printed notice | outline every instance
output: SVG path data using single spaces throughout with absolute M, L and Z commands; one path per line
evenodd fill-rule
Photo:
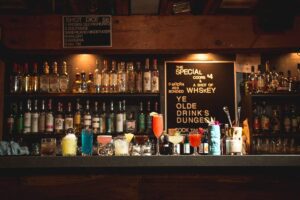
M 176 128 L 181 131 L 187 131 L 194 128 L 207 127 L 205 120 L 212 118 L 226 124 L 227 119 L 222 109 L 225 105 L 230 108 L 230 112 L 234 117 L 235 103 L 235 89 L 234 62 L 174 62 L 165 62 L 165 104 L 166 122 L 167 128 Z
M 66 48 L 94 47 L 110 47 L 112 44 L 111 30 L 112 26 L 111 16 L 105 15 L 97 15 L 93 16 L 87 15 L 89 16 L 63 16 L 63 47 Z

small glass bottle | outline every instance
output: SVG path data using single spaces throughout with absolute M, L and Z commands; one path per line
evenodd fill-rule
M 58 102 L 58 105 L 57 112 L 54 119 L 54 127 L 55 133 L 59 134 L 64 132 L 64 121 L 63 108 L 63 104 L 60 102 Z
M 138 116 L 138 132 L 139 134 L 143 134 L 145 131 L 145 115 L 143 111 L 143 102 L 140 102 L 140 104 Z
M 86 73 L 85 72 L 81 72 L 80 77 L 81 77 L 80 92 L 83 93 L 87 93 L 87 86 Z
M 72 92 L 75 93 L 81 93 L 81 83 L 80 74 L 78 73 L 76 73 L 75 78 L 73 85 L 73 87 Z
M 22 134 L 24 129 L 24 117 L 23 110 L 23 106 L 22 102 L 19 102 L 18 114 L 17 115 L 16 130 L 18 134 Z
M 117 72 L 118 76 L 118 92 L 123 93 L 127 92 L 127 78 L 125 70 L 125 64 L 126 63 L 122 62 L 118 64 L 118 74 Z
M 151 75 L 151 89 L 152 93 L 159 93 L 159 71 L 157 65 L 157 59 L 154 59 L 153 62 L 153 69 Z
M 87 92 L 90 93 L 95 93 L 94 78 L 92 73 L 89 73 L 87 84 Z
M 126 120 L 126 127 L 125 131 L 128 133 L 135 133 L 136 131 L 136 119 L 135 121 L 133 112 L 131 112 Z
M 31 133 L 38 133 L 38 122 L 39 118 L 38 107 L 38 101 L 36 100 L 34 100 L 34 105 L 33 110 L 31 114 Z
M 54 119 L 52 109 L 52 101 L 53 100 L 49 99 L 48 104 L 48 108 L 45 119 L 45 129 L 46 133 L 53 133 L 54 129 Z
M 50 74 L 49 79 L 49 92 L 54 93 L 58 93 L 59 91 L 59 77 L 57 67 L 58 69 L 57 62 L 54 62 L 53 65 L 52 70 L 52 74 Z
M 24 113 L 24 131 L 22 132 L 26 133 L 30 133 L 31 131 L 31 109 L 32 111 L 31 101 L 29 98 L 27 101 L 27 108 L 25 112 Z
M 65 114 L 64 124 L 65 132 L 67 133 L 69 129 L 73 130 L 73 123 L 74 121 L 72 111 L 72 106 L 71 102 L 68 102 L 67 110 Z
M 102 75 L 99 62 L 100 61 L 96 60 L 96 65 L 94 73 L 94 78 L 95 92 L 97 93 L 101 93 L 101 87 L 102 79 Z
M 185 155 L 190 155 L 191 154 L 191 150 L 189 140 L 188 134 L 186 134 L 185 137 L 183 145 L 183 150 L 182 154 Z
M 79 134 L 81 131 L 81 106 L 79 100 L 80 99 L 77 99 L 76 106 L 76 108 L 74 116 L 74 130 L 76 134 Z
M 112 100 L 110 104 L 110 108 L 109 112 L 106 117 L 106 132 L 109 134 L 111 134 L 115 132 L 115 119 L 114 104 Z
M 91 129 L 92 123 L 92 117 L 90 111 L 90 107 L 89 100 L 87 100 L 86 103 L 86 105 L 83 117 L 83 121 L 84 127 L 89 128 L 87 129 Z
M 15 62 L 13 65 L 13 72 L 10 77 L 10 92 L 13 93 L 17 93 L 19 91 L 18 76 L 18 66 Z
M 257 92 L 260 93 L 264 93 L 265 91 L 265 81 L 264 74 L 262 72 L 262 65 L 259 65 L 259 68 L 257 78 Z
M 117 92 L 118 82 L 118 78 L 116 68 L 116 61 L 113 60 L 112 62 L 111 69 L 109 73 L 109 92 L 111 93 L 115 93 Z
M 67 93 L 69 90 L 69 76 L 67 70 L 67 64 L 65 60 L 63 63 L 61 75 L 60 73 L 59 78 L 59 91 L 62 93 Z
M 143 73 L 143 92 L 147 93 L 151 92 L 151 85 L 152 81 L 151 76 L 151 72 L 149 66 L 149 58 L 147 58 L 145 62 L 145 69 Z
M 40 114 L 39 112 L 38 127 L 38 132 L 43 133 L 45 132 L 46 113 L 45 104 L 45 100 L 42 100 Z
M 26 93 L 29 93 L 30 91 L 30 76 L 28 63 L 25 63 L 24 66 L 24 72 L 22 80 L 22 84 L 23 88 L 22 91 Z
M 31 76 L 30 77 L 30 92 L 36 93 L 37 91 L 38 93 L 39 87 L 39 82 L 38 71 L 38 67 L 37 63 L 34 63 L 33 66 L 33 72 Z
M 104 60 L 103 62 L 102 77 L 102 82 L 101 84 L 102 88 L 101 92 L 102 90 L 102 93 L 108 93 L 109 91 L 109 79 L 108 64 L 107 60 Z
M 141 68 L 141 63 L 139 62 L 137 62 L 136 65 L 137 66 L 136 71 L 136 76 L 135 89 L 137 93 L 142 93 L 143 91 L 143 74 Z
M 100 132 L 99 128 L 100 130 L 100 119 L 98 105 L 98 101 L 95 101 L 94 104 L 94 109 L 92 117 L 92 129 L 94 134 L 98 134 Z
M 119 133 L 123 133 L 124 123 L 123 116 L 124 116 L 122 108 L 122 101 L 119 101 L 118 104 L 118 112 L 116 114 L 116 132 Z
M 127 63 L 127 73 L 126 71 L 127 77 L 127 84 L 128 92 L 130 93 L 134 93 L 135 91 L 135 77 L 136 77 L 133 64 L 134 63 L 131 62 Z
M 102 104 L 102 110 L 100 112 L 99 128 L 99 133 L 102 134 L 106 133 L 106 104 L 104 101 Z

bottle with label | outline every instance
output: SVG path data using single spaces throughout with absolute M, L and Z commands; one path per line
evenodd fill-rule
M 285 105 L 284 114 L 284 122 L 283 120 L 284 129 L 285 133 L 290 133 L 291 131 L 292 122 L 291 117 L 289 112 L 289 108 L 288 105 Z
M 52 73 L 49 77 L 49 92 L 52 93 L 58 93 L 59 91 L 59 82 L 58 67 L 57 62 L 54 62 L 52 68 Z
M 261 128 L 260 117 L 259 107 L 254 101 L 253 108 L 253 129 L 254 133 L 258 134 L 259 133 Z
M 145 131 L 145 115 L 143 111 L 143 102 L 140 102 L 140 104 L 138 116 L 138 132 L 139 134 L 143 134 Z
M 39 87 L 39 82 L 38 71 L 38 67 L 37 63 L 34 63 L 33 66 L 33 72 L 31 76 L 30 77 L 30 89 L 29 87 L 30 92 L 36 93 L 37 91 L 38 93 Z
M 257 78 L 257 93 L 264 93 L 265 91 L 265 79 L 262 69 L 263 71 L 262 66 L 263 65 L 259 65 L 258 73 Z
M 116 132 L 119 133 L 123 133 L 124 126 L 124 122 L 123 117 L 124 115 L 122 107 L 122 101 L 119 101 L 118 104 L 118 112 L 116 114 Z
M 87 92 L 90 93 L 95 93 L 94 80 L 93 74 L 91 73 L 89 73 L 87 84 Z
M 136 76 L 135 89 L 137 93 L 142 93 L 143 91 L 143 74 L 141 68 L 141 64 L 142 63 L 138 62 L 136 64 Z
M 113 60 L 112 62 L 111 69 L 109 73 L 109 92 L 112 93 L 116 93 L 118 88 L 118 77 L 116 67 L 116 61 Z
M 133 63 L 132 62 L 128 62 L 127 65 L 127 73 L 126 71 L 127 77 L 127 84 L 128 92 L 130 93 L 134 93 L 135 91 L 135 83 L 136 75 L 134 69 Z
M 16 125 L 15 126 L 16 120 L 15 121 L 16 115 L 16 105 L 14 104 L 10 104 L 10 112 L 7 118 L 7 131 L 10 135 L 11 134 L 15 133 L 15 129 Z
M 143 92 L 147 93 L 151 92 L 151 85 L 152 81 L 151 76 L 151 72 L 149 66 L 149 58 L 147 58 L 145 62 L 145 69 L 143 73 Z
M 75 79 L 73 85 L 72 92 L 75 93 L 81 93 L 81 82 L 80 73 L 77 72 L 75 76 Z
M 159 72 L 157 64 L 157 59 L 154 59 L 153 62 L 153 69 L 151 75 L 151 89 L 152 93 L 159 93 Z
M 255 67 L 253 66 L 251 66 L 251 72 L 249 76 L 248 77 L 248 87 L 249 93 L 252 93 L 253 94 L 257 92 L 257 77 L 255 73 Z
M 108 93 L 109 91 L 109 77 L 108 64 L 107 60 L 104 59 L 103 62 L 102 77 L 102 84 L 101 82 L 102 89 L 102 93 Z
M 123 93 L 127 92 L 127 78 L 125 70 L 125 62 L 122 62 L 118 64 L 118 74 L 117 72 L 118 76 L 118 92 Z
M 114 105 L 113 101 L 111 101 L 110 105 L 110 109 L 106 117 L 106 131 L 109 135 L 110 134 L 115 132 L 115 120 Z
M 76 108 L 74 116 L 74 130 L 76 134 L 79 134 L 81 131 L 81 106 L 79 100 L 80 99 L 77 99 L 76 106 Z
M 265 91 L 266 93 L 270 93 L 274 91 L 272 87 L 272 76 L 270 70 L 270 62 L 268 61 L 266 61 L 265 66 L 265 72 L 264 76 L 265 80 L 264 83 L 265 81 Z
M 30 91 L 30 76 L 28 63 L 25 63 L 24 66 L 24 71 L 22 79 L 22 85 L 23 87 L 22 92 L 29 93 Z
M 18 74 L 18 66 L 15 62 L 13 65 L 13 71 L 10 77 L 10 92 L 13 93 L 17 93 L 19 91 Z
M 270 118 L 267 112 L 266 103 L 267 102 L 262 102 L 263 106 L 262 108 L 261 119 L 261 130 L 265 132 L 268 132 L 270 129 Z
M 54 119 L 52 109 L 52 99 L 49 99 L 48 104 L 48 108 L 45 119 L 45 129 L 46 133 L 53 133 L 54 129 Z
M 102 102 L 102 109 L 100 113 L 99 129 L 100 134 L 102 134 L 106 133 L 106 103 L 104 102 Z
M 87 85 L 86 74 L 83 70 L 80 75 L 81 79 L 80 90 L 79 89 L 80 93 L 87 93 Z
M 68 133 L 68 131 L 73 129 L 73 123 L 74 121 L 72 111 L 72 106 L 71 102 L 68 102 L 67 107 L 67 112 L 65 114 L 64 125 L 65 133 Z
M 92 118 L 92 129 L 94 134 L 98 134 L 100 131 L 100 119 L 98 105 L 98 101 L 95 101 L 94 104 L 94 108 Z
M 86 103 L 86 105 L 83 117 L 83 123 L 85 128 L 87 129 L 91 129 L 92 121 L 92 119 L 90 111 L 90 107 L 89 100 L 87 100 Z
M 125 124 L 126 128 L 125 131 L 128 133 L 135 133 L 136 131 L 136 120 L 134 118 L 134 113 L 132 112 L 130 112 L 128 118 L 126 120 L 126 126 Z
M 172 150 L 170 146 L 169 139 L 167 134 L 163 134 L 162 139 L 161 147 L 160 152 L 161 155 L 170 155 L 172 154 Z
M 16 130 L 18 134 L 22 134 L 24 129 L 24 118 L 23 111 L 23 107 L 22 100 L 19 104 L 17 119 L 16 124 Z
M 45 61 L 43 68 L 44 66 L 43 70 L 43 74 L 40 75 L 39 80 L 40 85 L 39 88 L 40 92 L 49 92 L 49 68 L 50 68 L 47 61 L 46 63 Z
M 151 104 L 149 100 L 147 103 L 146 117 L 146 121 L 145 119 L 146 123 L 146 131 L 150 136 L 152 133 L 152 116 L 150 115 L 151 111 Z
M 31 133 L 38 133 L 38 124 L 39 118 L 38 105 L 38 101 L 36 100 L 34 100 L 34 105 L 33 110 L 31 114 Z
M 101 87 L 102 79 L 102 75 L 100 67 L 100 64 L 98 60 L 96 60 L 96 65 L 94 73 L 94 80 L 95 92 L 97 93 L 101 93 Z
M 202 154 L 204 155 L 208 155 L 209 151 L 208 137 L 208 133 L 206 131 L 203 136 L 202 141 L 200 147 L 201 148 L 202 146 L 203 150 L 202 148 Z
M 45 101 L 46 100 L 42 100 L 40 114 L 39 112 L 38 127 L 38 132 L 43 133 L 45 132 L 46 116 Z
M 54 127 L 55 133 L 59 134 L 64 132 L 64 119 L 63 104 L 60 102 L 58 102 L 58 105 L 57 112 L 54 119 Z
M 61 93 L 67 93 L 69 90 L 69 76 L 67 70 L 67 64 L 65 60 L 63 63 L 61 75 L 60 73 L 59 78 L 59 89 Z
M 182 147 L 183 151 L 182 154 L 185 155 L 190 155 L 191 154 L 191 150 L 190 146 L 188 132 L 185 136 L 184 142 L 183 145 L 183 149 Z
M 279 74 L 276 72 L 275 67 L 274 65 L 271 72 L 271 84 L 272 92 L 276 92 L 279 86 Z
M 292 133 L 296 133 L 298 129 L 298 120 L 297 118 L 295 105 L 291 105 L 291 131 Z
M 29 98 L 27 101 L 27 107 L 25 112 L 24 113 L 24 131 L 22 132 L 26 133 L 30 133 L 31 131 L 31 112 L 32 108 L 31 101 Z
M 272 110 L 271 125 L 272 134 L 273 133 L 280 133 L 281 128 L 280 126 L 280 122 L 279 107 L 277 106 L 278 107 L 274 107 Z

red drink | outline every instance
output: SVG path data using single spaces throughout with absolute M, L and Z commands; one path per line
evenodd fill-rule
M 200 144 L 201 139 L 201 135 L 197 133 L 191 133 L 193 134 L 189 134 L 189 137 L 190 145 L 195 148 L 196 146 L 197 148 Z
M 152 119 L 153 121 L 152 120 L 152 125 L 153 131 L 156 137 L 157 138 L 158 138 L 162 135 L 163 131 L 163 115 L 159 114 L 158 115 L 154 115 Z

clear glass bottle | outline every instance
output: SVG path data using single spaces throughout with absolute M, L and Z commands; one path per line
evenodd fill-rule
M 58 67 L 57 62 L 54 62 L 52 68 L 52 72 L 49 77 L 49 92 L 52 93 L 58 93 L 59 91 L 59 80 L 58 69 L 57 71 Z
M 45 132 L 46 116 L 45 101 L 46 100 L 42 100 L 40 114 L 39 112 L 38 127 L 38 132 L 43 133 Z
M 73 124 L 74 122 L 72 110 L 72 103 L 70 102 L 68 102 L 67 106 L 67 110 L 65 114 L 64 124 L 64 128 L 66 133 L 70 130 L 73 130 Z
M 73 85 L 73 89 L 72 90 L 73 93 L 81 93 L 81 82 L 80 73 L 76 73 L 75 78 Z
M 106 103 L 104 102 L 102 102 L 102 109 L 100 113 L 99 129 L 100 134 L 102 134 L 106 133 Z
M 80 90 L 81 93 L 87 93 L 87 85 L 86 74 L 83 70 L 80 75 L 81 79 Z
M 22 92 L 23 90 L 23 85 L 22 87 L 23 81 L 22 68 L 19 64 L 18 66 L 17 79 L 17 84 L 18 84 L 17 88 L 18 88 L 17 92 Z
M 69 76 L 67 70 L 67 64 L 65 60 L 63 63 L 61 75 L 60 73 L 59 78 L 59 91 L 62 93 L 67 93 L 69 90 Z
M 95 101 L 94 104 L 94 108 L 92 118 L 92 129 L 94 134 L 98 134 L 100 131 L 100 119 L 98 105 L 98 101 Z
M 19 90 L 18 85 L 19 87 L 18 80 L 18 66 L 15 62 L 13 65 L 13 71 L 10 77 L 10 92 L 13 93 L 17 93 Z
M 92 73 L 89 73 L 87 84 L 87 89 L 88 93 L 95 93 L 94 78 Z
M 29 93 L 30 91 L 30 76 L 28 63 L 25 63 L 24 66 L 24 71 L 22 79 L 22 84 L 23 88 L 22 91 L 26 93 Z
M 152 81 L 151 72 L 149 66 L 149 58 L 147 58 L 145 62 L 145 69 L 143 73 L 143 92 L 147 93 L 151 92 L 151 85 Z
M 36 100 L 34 100 L 34 105 L 33 110 L 31 114 L 31 133 L 38 133 L 38 122 L 39 118 L 38 105 L 38 101 Z
M 95 92 L 97 93 L 101 93 L 102 76 L 102 75 L 99 61 L 97 59 L 96 61 L 96 65 L 94 73 L 94 78 Z
M 53 133 L 54 129 L 54 119 L 52 109 L 52 99 L 49 99 L 48 104 L 48 108 L 45 119 L 45 129 L 46 133 Z
M 33 66 L 33 72 L 31 76 L 30 77 L 30 90 L 29 88 L 30 92 L 36 93 L 37 91 L 38 93 L 39 87 L 39 82 L 38 67 L 37 63 L 34 63 Z
M 102 93 L 108 93 L 109 91 L 109 77 L 108 64 L 107 60 L 104 59 L 103 62 L 102 77 Z
M 136 64 L 136 82 L 135 89 L 137 93 L 142 93 L 143 91 L 143 73 L 141 69 L 141 64 L 142 63 L 138 62 Z
M 109 135 L 110 134 L 115 132 L 115 119 L 114 104 L 112 100 L 110 104 L 110 109 L 108 115 L 106 117 L 106 131 Z
M 81 131 L 81 106 L 79 100 L 80 99 L 77 99 L 76 106 L 76 108 L 74 116 L 74 130 L 76 134 L 79 134 Z
M 264 74 L 262 72 L 262 65 L 259 65 L 259 68 L 257 78 L 257 92 L 260 93 L 264 93 L 265 91 L 265 81 Z
M 116 67 L 116 61 L 113 60 L 112 62 L 111 69 L 109 73 L 109 92 L 111 93 L 115 93 L 117 92 L 118 80 L 117 72 Z
M 54 119 L 54 127 L 55 133 L 60 134 L 64 132 L 64 119 L 63 104 L 60 102 L 58 102 L 57 112 Z
M 87 129 L 91 129 L 92 123 L 92 118 L 90 110 L 90 103 L 88 99 L 86 102 L 86 104 L 85 111 L 83 117 L 83 121 L 84 127 L 89 128 Z
M 123 116 L 124 116 L 122 108 L 122 101 L 119 101 L 118 104 L 118 112 L 116 114 L 116 132 L 119 133 L 123 133 L 124 129 L 123 131 L 124 127 L 124 123 Z
M 122 62 L 118 64 L 118 92 L 123 93 L 127 92 L 127 78 L 125 70 L 125 62 Z
M 26 135 L 26 133 L 30 133 L 31 131 L 31 112 L 32 108 L 31 101 L 29 98 L 27 101 L 27 107 L 25 112 L 24 113 L 24 131 L 23 131 Z
M 135 81 L 136 75 L 134 69 L 133 63 L 132 62 L 128 62 L 127 65 L 127 72 L 126 70 L 127 78 L 127 84 L 128 92 L 130 93 L 134 93 L 135 91 Z
M 251 66 L 251 72 L 249 76 L 248 77 L 248 85 L 249 93 L 252 93 L 253 94 L 257 92 L 257 77 L 255 73 L 255 67 L 253 66 Z
M 157 65 L 157 59 L 154 59 L 153 62 L 153 69 L 151 75 L 151 89 L 152 93 L 159 93 L 159 71 Z

